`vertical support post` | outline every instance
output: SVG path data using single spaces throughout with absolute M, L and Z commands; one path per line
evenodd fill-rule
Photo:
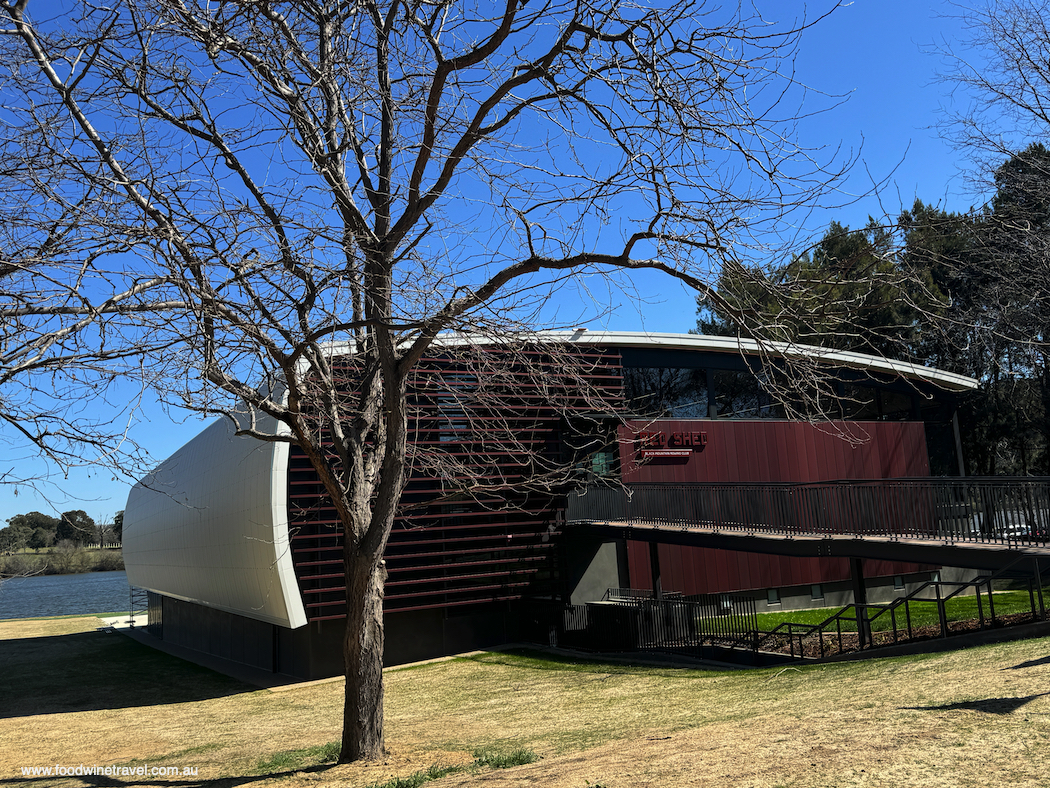
M 981 586 L 979 582 L 975 586 L 975 595 L 978 608 L 979 626 L 980 629 L 985 629 L 983 609 L 983 604 L 981 594 Z
M 996 625 L 996 619 L 993 594 L 994 591 L 993 586 L 993 582 L 991 578 L 987 581 L 988 591 L 990 626 L 994 628 Z
M 958 417 L 958 409 L 953 409 L 952 419 L 952 423 L 959 477 L 966 477 L 962 448 L 960 431 Z
M 941 586 L 939 580 L 935 584 L 939 621 L 941 629 L 941 637 L 948 637 L 948 630 L 945 605 L 944 601 L 941 597 Z
M 1039 615 L 1041 620 L 1046 620 L 1046 613 L 1044 603 L 1044 599 L 1042 591 L 1041 572 L 1038 557 L 1033 557 L 1036 592 L 1038 597 Z
M 663 598 L 658 548 L 659 546 L 657 542 L 649 542 L 649 554 L 654 596 L 655 600 L 662 600 Z
M 853 587 L 853 598 L 857 620 L 858 638 L 858 645 L 860 649 L 864 649 L 871 639 L 870 634 L 870 624 L 867 618 L 867 605 L 866 587 L 863 572 L 863 558 L 851 558 L 850 562 Z

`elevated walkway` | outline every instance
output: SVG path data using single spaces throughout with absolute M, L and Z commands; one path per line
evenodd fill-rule
M 566 513 L 568 527 L 593 530 L 599 536 L 783 555 L 886 559 L 996 570 L 1030 557 L 1037 575 L 1050 568 L 1050 478 L 996 477 L 963 479 L 945 478 L 858 480 L 813 484 L 629 484 L 622 487 L 590 487 L 570 493 Z

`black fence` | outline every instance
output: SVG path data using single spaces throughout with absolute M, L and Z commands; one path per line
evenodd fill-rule
M 847 604 L 817 623 L 782 622 L 770 630 L 760 629 L 755 599 L 746 593 L 686 595 L 672 591 L 657 598 L 652 590 L 612 588 L 597 602 L 570 607 L 553 602 L 523 602 L 519 638 L 542 645 L 605 653 L 649 652 L 762 664 L 801 659 L 820 659 L 897 644 L 1049 620 L 1038 561 L 1024 556 L 992 574 L 965 581 L 930 580 L 905 595 L 887 603 Z M 1013 599 L 996 600 L 996 589 L 1004 584 L 1014 591 Z M 1027 604 L 1018 605 L 1017 590 L 1022 592 Z M 963 597 L 950 614 L 949 603 Z M 929 615 L 931 607 L 937 616 L 932 623 Z
M 530 602 L 522 604 L 520 637 L 524 640 L 546 646 L 605 653 L 634 653 L 671 654 L 703 659 L 717 658 L 722 649 L 741 648 L 752 651 L 757 624 L 755 600 L 749 597 L 725 594 L 681 596 L 656 599 L 651 591 L 628 589 L 611 589 L 602 601 L 581 605 L 564 605 L 553 602 Z
M 749 534 L 796 535 L 840 535 L 918 538 L 953 543 L 967 542 L 1005 544 L 1050 542 L 1050 477 L 942 478 L 859 480 L 812 484 L 758 483 L 629 484 L 623 487 L 590 487 L 570 493 L 566 513 L 567 522 L 607 522 L 643 525 L 667 524 Z

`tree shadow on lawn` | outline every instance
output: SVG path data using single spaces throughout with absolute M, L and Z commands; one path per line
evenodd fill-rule
M 1050 664 L 1050 656 L 1040 658 L 1026 661 L 1007 668 L 1003 668 L 1003 670 L 1016 670 L 1043 665 Z
M 204 700 L 253 691 L 258 688 L 150 648 L 118 634 L 99 632 L 83 632 L 67 635 L 0 640 L 0 698 L 0 719 L 32 715 L 147 706 Z
M 1023 697 L 1011 697 L 993 698 L 920 707 L 901 707 L 910 710 L 936 711 L 955 710 L 972 710 L 990 714 L 1005 715 L 1013 712 L 1038 698 L 1050 695 L 1050 691 Z
M 45 786 L 49 788 L 63 786 L 70 788 L 150 788 L 154 786 L 161 788 L 236 788 L 262 782 L 300 774 L 315 775 L 314 780 L 321 780 L 321 773 L 333 768 L 336 764 L 323 764 L 281 772 L 258 775 L 206 778 L 122 777 L 98 775 L 86 775 L 57 778 L 63 781 L 56 784 L 56 777 L 24 777 L 0 779 L 0 786 Z

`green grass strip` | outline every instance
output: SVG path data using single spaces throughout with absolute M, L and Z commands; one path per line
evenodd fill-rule
M 525 748 L 517 748 L 508 752 L 490 749 L 476 750 L 473 753 L 475 760 L 473 765 L 477 767 L 486 767 L 494 769 L 499 769 L 532 763 L 539 759 L 532 750 Z
M 312 747 L 278 752 L 273 754 L 269 758 L 258 761 L 252 772 L 259 775 L 287 771 L 295 771 L 308 767 L 328 763 L 333 763 L 338 760 L 341 745 L 340 741 L 333 741 L 326 744 Z
M 384 783 L 375 783 L 372 788 L 417 788 L 427 782 L 439 779 L 450 774 L 471 770 L 476 771 L 484 768 L 501 769 L 535 762 L 539 758 L 532 750 L 521 748 L 505 751 L 494 748 L 478 749 L 472 753 L 475 759 L 471 764 L 464 766 L 433 766 L 406 776 L 394 778 Z M 340 741 L 333 741 L 326 744 L 312 747 L 278 752 L 265 759 L 258 761 L 252 771 L 257 775 L 296 771 L 315 766 L 334 763 L 339 759 Z
M 787 622 L 812 625 L 820 624 L 843 608 L 820 608 L 757 614 L 758 630 L 771 631 L 779 624 Z M 1026 590 L 995 592 L 994 599 L 996 617 L 1030 611 L 1030 595 Z M 978 618 L 978 603 L 975 595 L 953 597 L 945 602 L 946 618 L 951 622 Z M 909 603 L 912 626 L 916 628 L 931 625 L 940 625 L 936 601 L 914 600 Z M 883 613 L 872 622 L 873 631 L 880 631 L 892 629 L 890 613 Z M 896 624 L 898 629 L 906 626 L 905 608 L 901 606 L 896 611 Z M 980 603 L 985 619 L 990 616 L 987 593 L 982 592 Z M 854 622 L 843 620 L 842 631 L 856 631 L 856 626 Z M 1050 604 L 1050 589 L 1044 589 L 1044 596 Z M 847 614 L 852 615 L 851 609 Z
M 439 779 L 447 775 L 464 770 L 465 767 L 442 767 L 435 765 L 424 771 L 417 772 L 404 777 L 398 777 L 381 784 L 375 783 L 373 788 L 418 788 L 426 782 Z

